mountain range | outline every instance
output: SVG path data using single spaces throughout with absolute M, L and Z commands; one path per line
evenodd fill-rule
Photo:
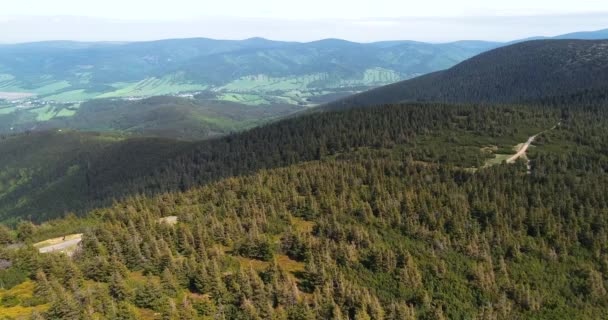
M 241 92 L 299 90 L 303 91 L 331 89 L 342 87 L 365 87 L 376 86 L 448 68 L 479 53 L 505 45 L 505 43 L 477 41 L 463 41 L 441 44 L 436 44 L 408 41 L 389 41 L 373 43 L 355 43 L 337 39 L 328 39 L 307 43 L 284 42 L 255 38 L 239 41 L 218 40 L 199 38 L 126 43 L 85 43 L 62 41 L 0 45 L 0 88 L 4 91 L 32 93 L 50 101 L 80 101 L 94 98 L 140 96 L 146 96 L 212 89 Z M 561 35 L 554 38 L 599 39 L 606 38 L 608 30 Z
M 240 92 L 301 91 L 302 98 L 314 90 L 376 86 L 445 68 L 497 45 L 493 43 L 479 42 L 460 42 L 444 44 L 432 44 L 403 41 L 364 44 L 335 39 L 329 39 L 307 43 L 280 42 L 257 38 L 240 41 L 202 39 L 182 39 L 135 43 L 94 43 L 48 42 L 0 46 L 0 87 L 2 91 L 31 92 L 48 101 L 72 102 L 96 98 L 136 97 L 213 89 L 221 91 Z
M 59 41 L 5 45 L 0 45 L 0 133 L 6 134 L 54 128 L 103 131 L 139 136 L 158 136 L 196 140 L 245 129 L 309 107 L 327 103 L 373 88 L 449 68 L 476 55 L 510 43 L 471 41 L 436 44 L 408 41 L 389 41 L 373 43 L 356 43 L 335 39 L 329 39 L 307 43 L 283 42 L 254 38 L 241 41 L 202 39 L 180 39 L 127 43 L 114 42 L 100 43 L 86 43 Z M 606 30 L 570 34 L 556 37 L 590 39 L 606 37 Z M 170 95 L 174 98 L 147 99 L 159 95 Z
M 366 89 L 448 67 L 480 52 L 491 48 L 496 44 L 472 41 L 438 45 L 405 41 L 361 44 L 331 39 L 308 43 L 279 42 L 262 39 L 250 39 L 242 41 L 225 41 L 206 39 L 183 39 L 138 43 L 94 43 L 50 42 L 0 46 L 0 133 L 12 133 L 49 128 L 108 131 L 148 136 L 160 136 L 200 139 L 237 130 L 242 130 L 285 114 L 282 110 L 294 111 L 337 99 Z M 172 102 L 168 105 L 165 99 L 149 99 L 140 103 L 136 101 L 159 95 L 173 95 Z M 248 114 L 246 121 L 234 120 Z M 142 123 L 124 119 L 142 119 Z M 185 117 L 188 121 L 176 121 Z

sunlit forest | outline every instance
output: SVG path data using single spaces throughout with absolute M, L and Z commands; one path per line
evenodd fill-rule
M 176 187 L 156 190 L 147 196 L 134 194 L 79 217 L 73 215 L 39 224 L 20 222 L 12 228 L 0 227 L 0 241 L 6 244 L 0 252 L 0 309 L 5 318 L 32 313 L 32 319 L 489 319 L 602 319 L 607 311 L 608 239 L 608 133 L 605 109 L 592 107 L 456 106 L 430 105 L 397 105 L 309 115 L 256 129 L 227 139 L 204 143 L 156 176 L 136 179 L 142 188 L 155 177 Z M 83 232 L 81 245 L 70 255 L 42 254 L 32 245 L 45 239 Z M 493 144 L 497 153 L 542 131 L 527 157 L 510 164 L 490 161 L 497 155 L 483 151 Z

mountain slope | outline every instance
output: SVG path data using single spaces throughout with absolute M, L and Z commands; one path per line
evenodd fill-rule
M 256 139 L 246 140 L 258 148 L 273 141 L 291 141 L 291 150 L 280 144 L 287 156 L 302 142 L 341 151 L 327 156 L 322 147 L 316 160 L 224 179 L 182 192 L 170 192 L 155 196 L 134 196 L 93 211 L 81 219 L 71 216 L 41 225 L 22 222 L 13 231 L 0 227 L 0 256 L 3 268 L 0 272 L 0 314 L 27 319 L 33 311 L 38 319 L 85 318 L 132 319 L 283 319 L 290 320 L 367 319 L 390 320 L 447 319 L 603 319 L 608 311 L 607 275 L 608 201 L 608 118 L 606 109 L 429 105 L 401 105 L 319 114 L 260 129 Z M 487 144 L 521 138 L 559 119 L 562 124 L 538 137 L 528 170 L 525 162 L 498 165 L 472 170 L 457 156 L 491 148 Z M 81 235 L 82 242 L 71 257 L 57 253 L 39 253 L 37 247 L 29 245 L 13 250 L 21 243 L 52 243 Z M 211 159 L 223 157 L 206 147 L 198 150 L 198 167 L 214 170 Z M 237 153 L 253 162 L 265 153 Z M 236 136 L 223 152 L 240 146 Z M 314 142 L 315 138 L 326 139 L 327 144 Z M 285 140 L 262 138 L 284 136 Z
M 0 182 L 0 220 L 16 220 L 26 217 L 40 222 L 70 211 L 81 213 L 86 209 L 108 204 L 114 199 L 120 199 L 137 194 L 155 194 L 190 189 L 222 178 L 253 173 L 261 169 L 280 167 L 327 157 L 346 156 L 353 150 L 393 150 L 402 156 L 408 154 L 418 160 L 433 162 L 438 161 L 466 167 L 479 167 L 494 154 L 481 151 L 484 144 L 500 146 L 507 149 L 533 134 L 555 125 L 559 117 L 558 111 L 551 109 L 523 109 L 519 114 L 508 108 L 496 108 L 442 105 L 405 105 L 376 109 L 314 114 L 281 121 L 240 133 L 217 139 L 197 142 L 182 142 L 166 139 L 129 139 L 100 136 L 91 142 L 88 134 L 73 132 L 46 132 L 8 137 L 0 143 L 0 154 L 11 153 L 21 145 L 46 146 L 22 149 L 15 160 L 0 158 L 0 172 L 8 173 Z M 66 199 L 56 198 L 53 194 L 66 194 Z M 31 159 L 27 162 L 18 162 L 19 157 Z M 97 139 L 104 141 L 103 146 L 98 146 Z
M 347 98 L 328 105 L 328 109 L 409 101 L 424 101 L 478 103 L 503 103 L 536 102 L 552 97 L 559 96 L 577 95 L 584 91 L 603 91 L 608 89 L 608 41 L 558 40 L 539 40 L 516 44 L 486 52 L 459 64 L 448 70 L 438 72 L 376 89 Z
M 47 131 L 4 137 L 0 141 L 0 150 L 3 155 L 0 159 L 0 214 L 5 222 L 10 217 L 38 221 L 48 220 L 68 212 L 80 212 L 83 208 L 94 207 L 101 202 L 94 197 L 93 189 L 90 185 L 90 169 L 98 167 L 101 160 L 105 166 L 124 172 L 140 170 L 144 172 L 162 165 L 165 159 L 174 156 L 188 146 L 187 142 L 164 139 L 126 139 L 120 135 L 76 132 L 72 131 Z
M 2 183 L 0 202 L 0 220 L 18 220 L 21 216 L 41 221 L 71 211 L 79 212 L 136 194 L 153 194 L 185 190 L 227 177 L 253 173 L 261 169 L 280 167 L 327 157 L 349 157 L 352 151 L 368 150 L 411 155 L 415 160 L 472 168 L 483 167 L 487 159 L 497 156 L 493 150 L 508 150 L 531 135 L 553 127 L 569 112 L 586 111 L 577 104 L 563 108 L 541 107 L 502 107 L 432 104 L 390 106 L 367 110 L 354 110 L 307 115 L 274 123 L 242 133 L 208 141 L 186 143 L 165 139 L 116 139 L 102 148 L 73 132 L 63 133 L 70 136 L 64 143 L 51 139 L 57 132 L 12 136 L 0 145 L 0 154 L 10 154 L 20 145 L 32 144 L 47 147 L 27 149 L 20 153 L 22 158 L 29 158 L 27 152 L 41 152 L 33 163 L 0 159 L 1 172 L 8 173 Z M 557 88 L 561 90 L 547 89 L 542 95 L 553 93 L 558 98 L 572 90 L 583 92 L 581 96 L 571 95 L 569 101 L 583 101 L 590 96 L 597 98 L 606 97 L 601 91 L 602 87 L 596 84 L 606 77 L 605 73 L 595 74 L 605 66 L 605 41 L 563 41 L 528 42 L 490 52 L 447 71 L 430 75 L 410 82 L 416 84 L 448 74 L 447 81 L 430 82 L 438 87 L 451 85 L 453 79 L 465 79 L 459 83 L 464 87 L 479 83 L 482 95 L 472 90 L 466 98 L 487 97 L 490 91 L 491 101 L 508 102 L 510 97 L 499 90 L 489 81 L 482 81 L 474 71 L 479 70 L 500 76 L 508 88 L 521 89 L 522 84 L 517 80 L 523 67 L 538 68 L 536 81 L 551 81 L 539 84 L 538 88 Z M 127 103 L 118 109 L 108 106 L 92 107 L 104 115 L 119 113 L 121 117 L 99 122 L 99 126 L 111 125 L 136 132 L 138 122 L 148 125 L 155 130 L 167 129 L 156 121 L 165 109 L 157 110 L 152 107 L 149 119 L 139 119 L 129 111 L 129 106 L 145 111 L 150 101 L 160 101 L 170 109 L 176 98 L 157 98 Z M 60 192 L 64 177 L 76 177 L 67 184 L 73 192 L 65 202 L 51 196 Z M 490 64 L 498 57 L 506 61 L 507 65 Z M 180 117 L 168 117 L 170 121 L 180 124 Z M 461 96 L 455 95 L 444 99 L 452 101 Z M 465 91 L 438 91 L 460 94 Z M 247 118 L 246 110 L 240 108 L 243 117 Z M 589 145 L 597 145 L 599 141 L 590 141 Z M 86 118 L 78 118 L 88 126 Z M 579 81 L 577 86 L 571 84 L 573 80 Z M 518 96 L 527 101 L 530 96 Z M 392 97 L 379 90 L 388 99 Z M 569 62 L 564 65 L 564 56 Z M 535 89 L 532 94 L 540 95 Z
M 57 116 L 44 121 L 38 121 L 37 108 L 22 109 L 10 114 L 0 115 L 0 134 L 30 131 L 42 131 L 54 129 L 68 129 L 86 131 L 111 132 L 135 136 L 151 136 L 191 140 L 199 140 L 243 130 L 292 113 L 304 108 L 287 104 L 277 104 L 266 106 L 250 106 L 235 102 L 193 98 L 185 98 L 165 96 L 159 96 L 135 101 L 112 99 L 101 99 L 93 100 L 82 103 L 76 108 L 69 108 L 71 116 Z M 57 113 L 56 108 L 48 112 Z

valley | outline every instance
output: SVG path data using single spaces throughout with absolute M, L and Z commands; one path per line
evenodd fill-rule
M 378 87 L 446 69 L 476 55 L 505 45 L 504 43 L 477 41 L 461 41 L 437 44 L 407 41 L 360 43 L 331 39 L 303 43 L 274 41 L 258 38 L 235 41 L 194 38 L 144 42 L 110 43 L 63 42 L 27 43 L 0 46 L 0 133 L 16 133 L 44 128 L 73 129 L 70 125 L 62 126 L 78 113 L 82 105 L 92 101 L 133 101 L 162 96 L 181 98 L 196 98 L 208 105 L 218 106 L 223 102 L 236 103 L 244 106 L 267 107 L 270 111 L 290 105 L 300 108 L 311 108 Z M 281 112 L 251 120 L 260 123 L 285 115 Z M 213 135 L 203 134 L 189 135 L 188 139 L 203 139 Z M 236 124 L 230 130 L 244 130 L 250 126 Z M 576 35 L 591 38 L 600 31 Z M 78 127 L 79 130 L 99 130 L 95 127 Z M 151 131 L 143 134 L 157 136 L 162 132 Z M 122 129 L 110 128 L 115 132 L 126 133 Z M 230 120 L 222 117 L 219 121 Z

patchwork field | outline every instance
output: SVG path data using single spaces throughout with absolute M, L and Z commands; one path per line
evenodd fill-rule
M 378 67 L 368 68 L 358 72 L 349 71 L 342 75 L 326 72 L 311 72 L 307 74 L 280 76 L 263 73 L 235 78 L 216 82 L 202 78 L 196 79 L 182 70 L 158 76 L 147 76 L 141 80 L 105 83 L 96 78 L 92 69 L 77 67 L 70 78 L 58 80 L 51 73 L 23 79 L 7 73 L 0 74 L 0 133 L 15 133 L 32 130 L 44 130 L 54 128 L 102 131 L 113 130 L 133 132 L 137 134 L 186 138 L 205 137 L 241 130 L 282 115 L 290 108 L 294 110 L 323 104 L 374 87 L 401 80 L 406 77 L 396 71 Z M 121 104 L 116 101 L 133 102 L 158 96 L 167 96 L 190 99 L 191 103 L 185 100 L 158 105 L 155 111 L 145 107 L 148 111 L 138 114 L 132 111 L 112 109 Z M 232 114 L 232 107 L 227 110 L 212 109 L 228 107 L 224 103 L 265 109 Z M 93 102 L 98 111 L 80 106 Z M 130 125 L 142 119 L 140 125 Z M 241 119 L 244 113 L 249 115 Z
M 115 83 L 110 86 L 117 90 L 99 94 L 94 98 L 110 98 L 133 97 L 144 97 L 175 94 L 182 92 L 188 92 L 206 90 L 209 86 L 201 84 L 196 84 L 180 81 L 176 75 L 172 75 L 161 78 L 147 78 L 141 81 L 134 83 Z
M 378 86 L 395 82 L 407 78 L 392 70 L 380 68 L 372 68 L 364 71 L 359 78 L 355 77 L 351 79 L 341 79 L 326 73 L 318 73 L 299 76 L 281 77 L 274 77 L 263 74 L 242 77 L 227 84 L 219 88 L 220 91 L 242 91 L 265 92 L 288 91 L 297 90 L 304 91 L 308 91 L 312 89 L 325 89 L 356 86 Z

